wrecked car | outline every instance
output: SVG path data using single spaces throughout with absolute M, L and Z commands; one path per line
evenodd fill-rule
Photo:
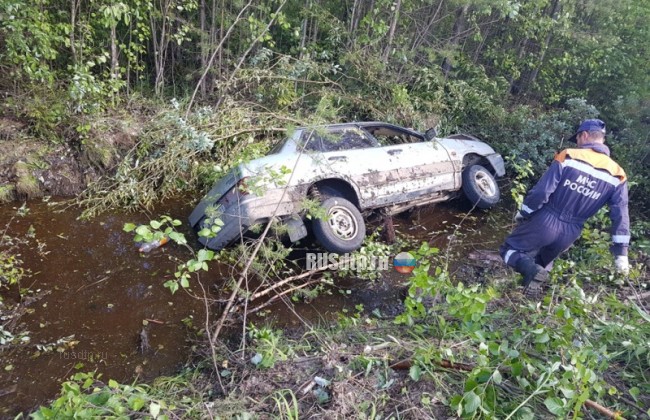
M 311 217 L 310 226 L 316 240 L 328 251 L 338 253 L 352 252 L 360 247 L 366 234 L 364 216 L 376 211 L 391 215 L 418 206 L 449 200 L 463 193 L 475 207 L 485 209 L 494 206 L 500 200 L 500 192 L 495 178 L 505 175 L 504 158 L 485 143 L 469 135 L 455 135 L 437 139 L 435 129 L 422 133 L 387 123 L 373 122 L 358 122 L 296 129 L 266 156 L 239 165 L 217 182 L 191 213 L 189 220 L 194 229 L 214 232 L 210 237 L 200 236 L 199 241 L 210 249 L 219 250 L 239 239 L 254 226 L 263 224 L 273 219 L 285 223 L 290 241 L 295 242 L 308 235 L 305 219 L 308 215 L 309 201 L 319 203 L 324 215 Z

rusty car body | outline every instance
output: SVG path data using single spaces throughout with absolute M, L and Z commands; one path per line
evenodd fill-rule
M 206 247 L 218 250 L 234 242 L 253 226 L 273 220 L 285 221 L 291 241 L 299 240 L 308 233 L 304 223 L 306 198 L 318 199 L 328 216 L 312 220 L 311 227 L 317 239 L 327 251 L 342 253 L 350 252 L 360 247 L 365 236 L 364 214 L 377 210 L 390 214 L 398 213 L 413 207 L 453 199 L 462 191 L 472 203 L 481 208 L 490 208 L 498 202 L 500 195 L 495 178 L 505 175 L 503 158 L 487 144 L 471 136 L 462 134 L 438 139 L 433 129 L 423 133 L 383 122 L 359 122 L 296 129 L 267 156 L 239 165 L 215 184 L 190 215 L 189 220 L 194 229 L 214 232 L 199 239 Z

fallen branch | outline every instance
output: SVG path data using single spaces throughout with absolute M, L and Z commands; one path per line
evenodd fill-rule
M 433 362 L 440 367 L 448 369 L 452 369 L 462 371 L 472 371 L 476 366 L 469 364 L 454 362 L 444 359 L 438 361 Z M 412 368 L 413 363 L 412 359 L 405 359 L 388 366 L 392 369 L 397 370 L 403 370 Z
M 279 282 L 275 283 L 270 287 L 254 294 L 248 298 L 249 301 L 253 301 L 270 293 L 276 289 L 288 283 L 308 277 L 314 274 L 328 270 L 335 269 L 339 267 L 340 265 L 349 261 L 349 258 L 342 258 L 337 263 L 333 263 L 326 266 L 301 273 L 301 274 L 289 277 Z
M 84 285 L 77 289 L 77 293 L 78 292 L 84 289 L 98 284 L 110 278 L 108 277 L 110 276 L 105 276 L 105 277 L 93 283 L 88 285 Z
M 631 300 L 635 299 L 640 300 L 638 301 L 644 300 L 649 297 L 650 297 L 650 291 L 648 291 L 643 293 L 632 295 L 627 296 L 627 299 Z
M 257 312 L 262 309 L 269 306 L 283 296 L 316 283 L 320 282 L 320 278 L 294 287 L 277 294 L 268 300 L 264 303 L 252 309 L 248 310 L 247 314 L 251 314 Z
M 617 420 L 625 420 L 625 418 L 619 413 L 611 410 L 591 400 L 586 400 L 584 405 L 597 411 L 601 414 L 606 416 L 609 418 Z

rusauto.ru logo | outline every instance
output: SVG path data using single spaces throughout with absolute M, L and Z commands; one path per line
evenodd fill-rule
M 323 269 L 328 268 L 332 270 L 357 271 L 384 271 L 390 269 L 389 257 L 385 256 L 371 256 L 347 254 L 325 253 L 306 253 L 306 270 Z M 412 254 L 406 252 L 402 252 L 393 257 L 393 266 L 396 271 L 400 273 L 407 274 L 412 272 L 416 265 L 416 261 Z

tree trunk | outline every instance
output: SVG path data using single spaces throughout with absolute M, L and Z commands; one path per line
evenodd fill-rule
M 548 33 L 543 47 L 540 55 L 538 65 L 531 71 L 530 75 L 526 84 L 526 89 L 529 90 L 534 84 L 539 73 L 539 69 L 540 69 L 544 62 L 545 56 L 548 50 L 550 45 L 553 38 L 553 29 L 551 28 Z M 552 7 L 550 17 L 551 15 L 552 20 L 557 20 L 557 16 L 560 9 L 560 0 L 555 0 Z
M 112 80 L 117 80 L 119 76 L 119 70 L 118 55 L 116 33 L 116 28 L 117 24 L 115 21 L 111 26 L 110 43 L 111 41 L 111 66 L 110 75 Z
M 470 4 L 466 4 L 458 10 L 455 22 L 452 31 L 452 36 L 449 43 L 452 48 L 457 46 L 459 43 L 461 33 L 464 31 L 465 25 L 465 17 L 469 9 Z M 443 60 L 442 69 L 443 73 L 446 79 L 452 67 L 452 61 L 447 57 Z
M 201 65 L 201 69 L 205 69 L 207 67 L 208 55 L 207 49 L 208 37 L 206 34 L 206 0 L 201 0 L 200 3 L 199 17 L 200 31 L 200 43 Z M 200 85 L 200 92 L 202 97 L 205 97 L 207 93 L 207 89 L 206 80 L 204 79 Z
M 384 61 L 387 61 L 391 51 L 396 29 L 401 7 L 401 0 L 397 0 L 394 13 L 393 18 L 390 25 L 387 43 L 382 57 Z
M 440 1 L 435 9 L 435 13 L 431 14 L 427 23 L 424 30 L 418 33 L 417 30 L 414 36 L 413 41 L 411 45 L 411 52 L 415 51 L 422 43 L 427 37 L 432 26 L 436 21 L 442 7 L 444 3 L 444 0 L 440 0 Z
M 161 0 L 160 4 L 161 22 L 159 32 L 155 19 L 154 14 L 151 14 L 150 19 L 150 24 L 152 32 L 152 39 L 154 50 L 155 78 L 154 87 L 156 95 L 160 95 L 164 86 L 164 74 L 169 38 L 168 40 L 167 27 L 167 16 L 170 4 L 169 0 Z
M 359 4 L 360 0 L 354 0 L 353 3 L 350 20 L 349 35 L 351 40 L 353 37 L 353 35 L 356 30 L 358 26 L 358 19 L 357 17 L 359 13 Z
M 511 94 L 516 95 L 520 92 L 520 84 L 522 79 L 522 75 L 520 73 L 519 78 L 515 79 L 513 75 L 509 75 L 510 90 Z M 516 58 L 516 63 L 520 63 L 526 51 L 529 41 L 528 39 L 524 39 L 519 42 L 518 52 Z
M 70 4 L 71 8 L 70 12 L 71 14 L 70 18 L 71 22 L 71 28 L 69 36 L 70 41 L 70 45 L 73 59 L 73 62 L 76 66 L 77 62 L 77 55 L 75 41 L 76 43 L 75 37 L 76 17 L 78 5 L 77 0 L 71 0 Z
M 299 58 L 302 59 L 304 54 L 304 48 L 305 50 L 308 28 L 308 16 L 304 16 L 303 20 L 301 24 L 301 34 L 300 49 Z M 306 9 L 309 10 L 311 5 L 311 1 L 310 0 L 306 0 L 305 3 Z
M 319 33 L 318 21 L 316 16 L 312 15 L 311 19 L 311 23 L 310 36 L 312 42 L 317 42 Z M 319 0 L 315 0 L 315 4 L 319 6 L 320 8 L 320 4 Z M 311 4 L 312 9 L 314 7 L 314 3 L 312 0 Z

